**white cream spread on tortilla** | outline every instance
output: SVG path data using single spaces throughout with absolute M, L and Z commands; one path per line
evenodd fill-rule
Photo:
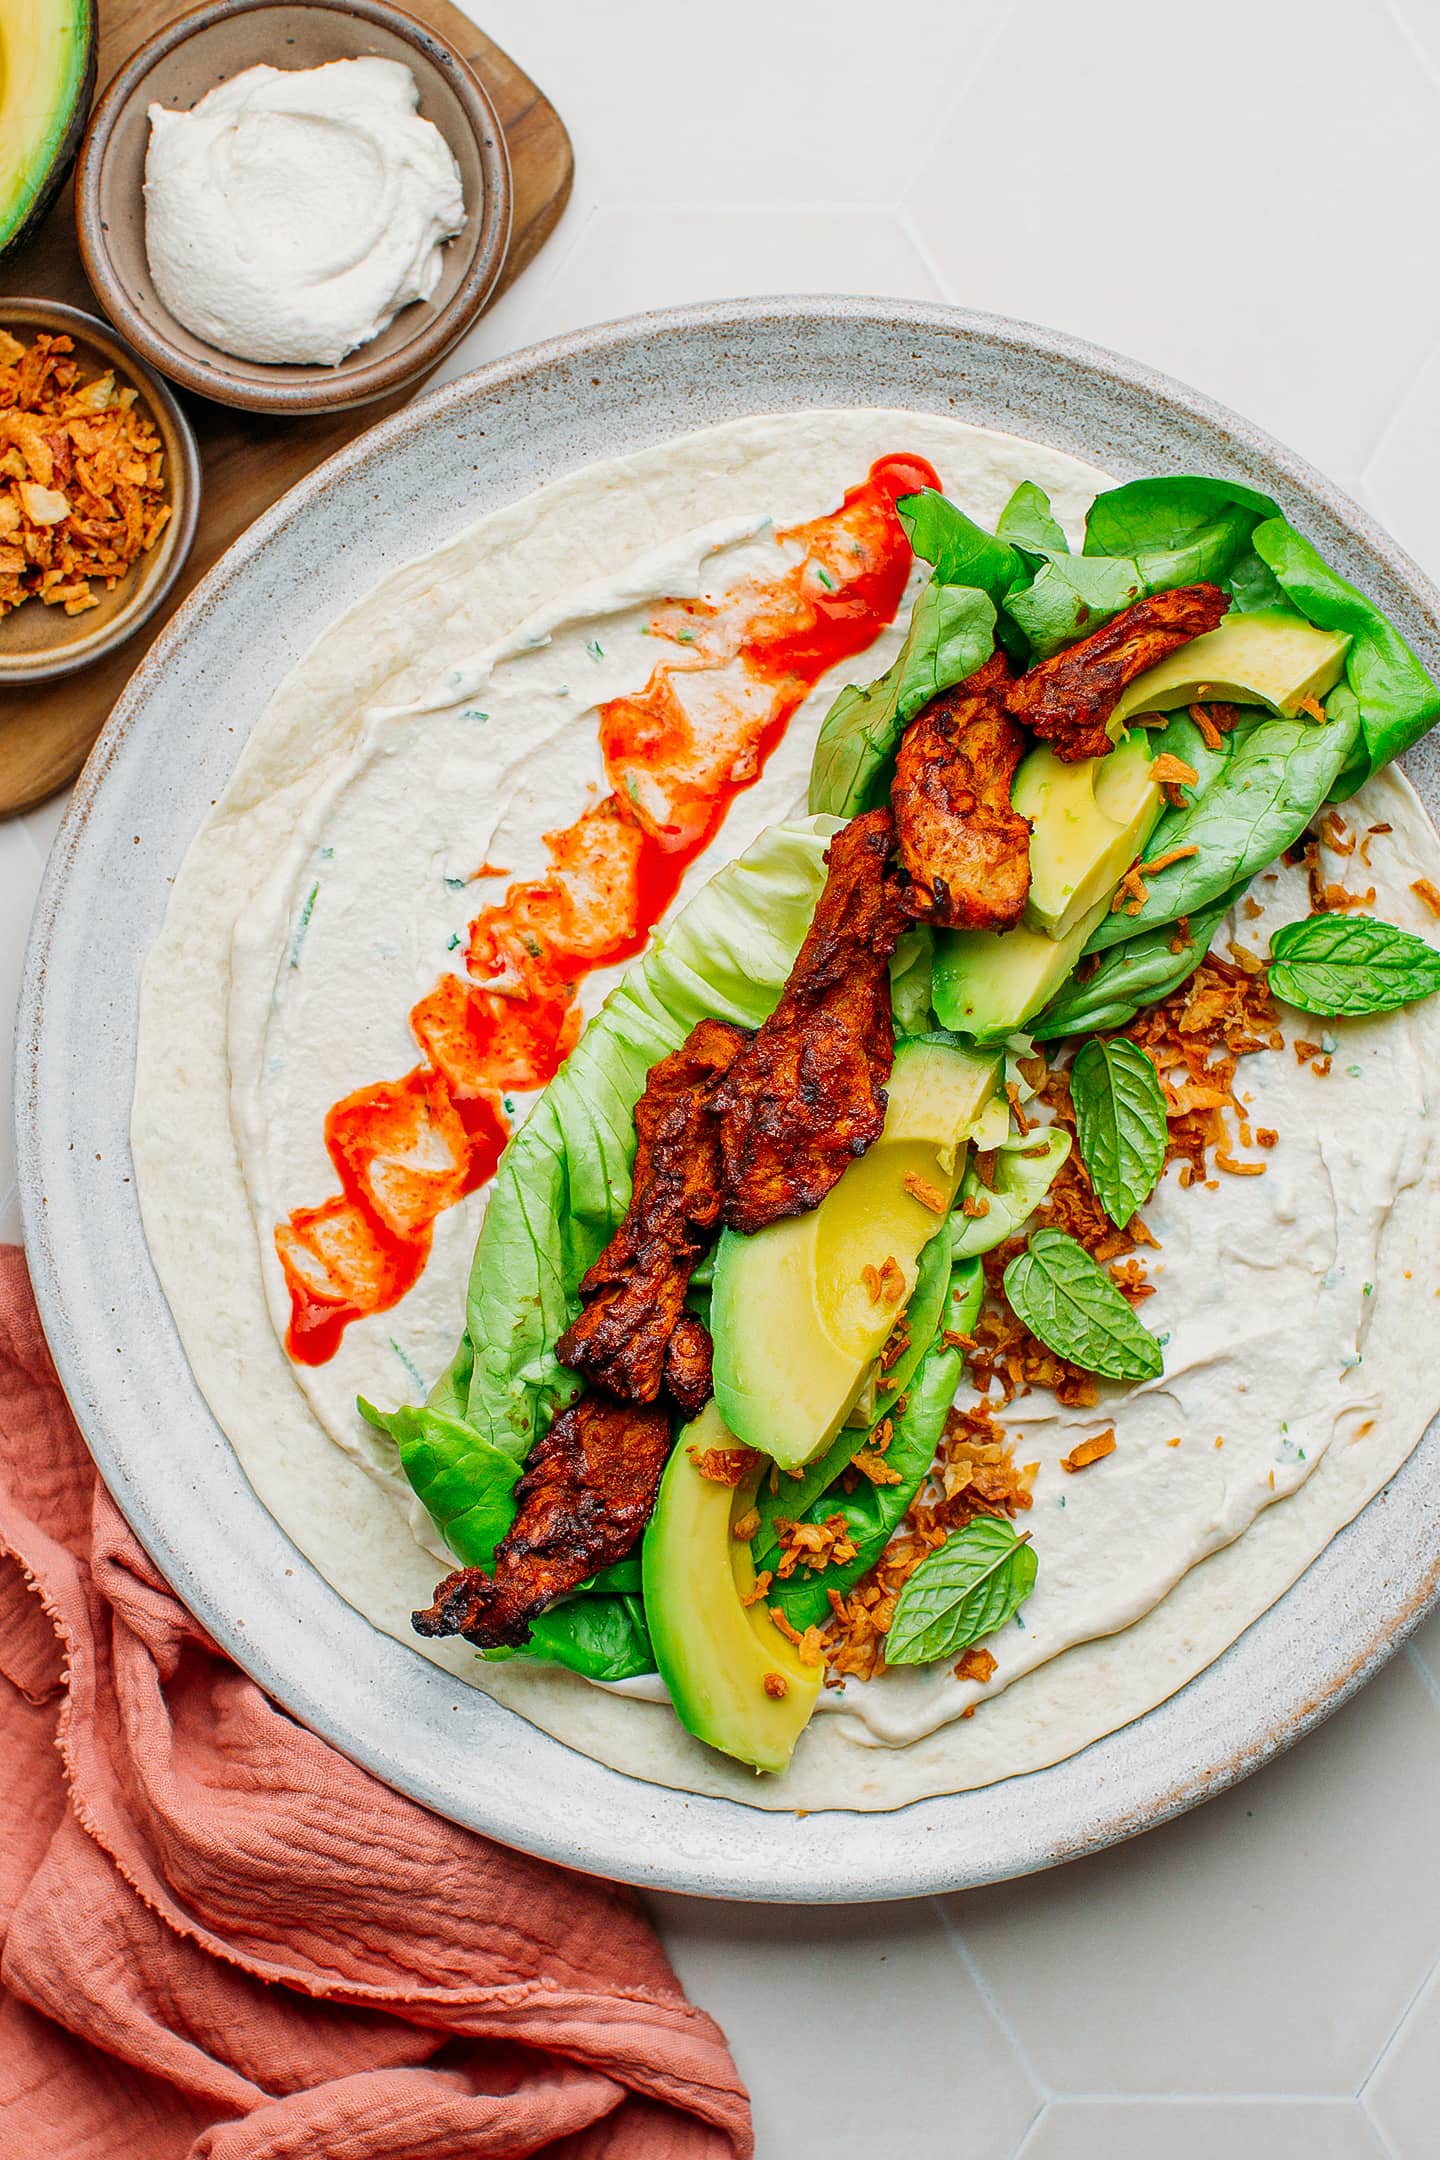
M 301 662 L 258 725 L 227 793 L 191 849 L 147 974 L 133 1136 L 147 1232 L 195 1373 L 265 1502 L 330 1580 L 386 1630 L 409 1642 L 408 1611 L 429 1599 L 441 1548 L 428 1522 L 416 1527 L 391 1448 L 353 1410 L 357 1389 L 386 1404 L 417 1398 L 452 1354 L 483 1194 L 442 1216 L 426 1273 L 393 1311 L 354 1324 L 331 1365 L 298 1371 L 279 1347 L 288 1307 L 271 1244 L 275 1220 L 334 1188 L 322 1135 L 325 1109 L 350 1088 L 407 1070 L 417 1054 L 405 1020 L 475 905 L 452 881 L 488 856 L 520 875 L 539 866 L 539 834 L 602 787 L 593 705 L 649 673 L 639 637 L 651 602 L 708 589 L 775 548 L 769 528 L 825 511 L 884 452 L 922 453 L 970 514 L 990 524 L 1018 479 L 1037 479 L 1072 527 L 1101 477 L 1055 451 L 919 414 L 819 413 L 734 424 L 577 474 L 482 523 L 385 584 Z M 1280 1137 L 1263 1174 L 1182 1192 L 1172 1171 L 1144 1212 L 1160 1243 L 1144 1318 L 1167 1340 L 1164 1378 L 1075 1412 L 1036 1394 L 1003 1414 L 1018 1460 L 1039 1463 L 1030 1515 L 1040 1580 L 1022 1615 L 991 1643 L 998 1669 L 985 1689 L 938 1669 L 899 1671 L 828 1694 L 785 1779 L 760 1781 L 688 1739 L 652 1683 L 604 1691 L 551 1666 L 481 1664 L 464 1644 L 414 1646 L 577 1746 L 644 1777 L 773 1806 L 890 1806 L 1053 1762 L 1166 1697 L 1262 1612 L 1405 1457 L 1440 1399 L 1429 1263 L 1440 1232 L 1440 1171 L 1427 1127 L 1429 1077 L 1440 1051 L 1440 1009 L 1424 1006 L 1379 1021 L 1300 1024 L 1338 1043 L 1327 1079 L 1286 1051 L 1243 1061 L 1236 1090 Z M 1403 779 L 1384 774 L 1345 815 L 1394 828 L 1371 846 L 1376 911 L 1423 933 L 1436 928 L 1409 885 L 1440 866 L 1436 834 Z M 839 682 L 824 680 L 686 883 L 690 890 L 802 797 L 815 730 Z M 1305 909 L 1299 873 L 1283 870 L 1253 888 L 1266 913 L 1220 931 L 1260 950 L 1275 924 Z M 1076 1442 L 1114 1423 L 1117 1452 L 1078 1476 L 1058 1467 Z M 837 679 L 880 673 L 899 642 L 895 628 Z M 191 1266 L 197 1235 L 215 1251 L 203 1286 Z M 613 977 L 593 976 L 584 1003 L 591 1012 Z

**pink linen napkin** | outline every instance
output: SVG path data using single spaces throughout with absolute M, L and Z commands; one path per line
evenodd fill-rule
M 155 1572 L 95 1474 L 52 1370 L 19 1249 L 0 1251 L 0 2160 L 497 2160 L 750 2160 L 748 2102 L 718 2026 L 687 2003 L 652 1932 L 627 1893 L 506 1851 L 400 1797 L 293 1722 L 216 1649 Z

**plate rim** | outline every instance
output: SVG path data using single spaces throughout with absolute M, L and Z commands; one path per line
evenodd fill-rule
M 417 1756 L 396 1757 L 388 1705 L 362 1677 L 347 1676 L 340 1706 L 275 1653 L 270 1632 L 233 1619 L 174 1533 L 178 1491 L 166 1495 L 132 1477 L 87 1337 L 84 1259 L 51 1233 L 52 1200 L 75 1207 L 84 1178 L 47 1107 L 51 1039 L 45 995 L 67 899 L 93 813 L 167 667 L 247 566 L 333 486 L 383 458 L 394 443 L 568 362 L 602 363 L 608 354 L 726 330 L 793 335 L 805 321 L 976 342 L 1172 407 L 1321 506 L 1399 583 L 1440 640 L 1440 592 L 1369 514 L 1296 454 L 1212 399 L 1140 363 L 1041 326 L 938 304 L 809 294 L 707 303 L 627 317 L 531 345 L 434 389 L 341 448 L 247 528 L 177 611 L 126 686 L 82 772 L 47 862 L 26 951 L 16 1041 L 17 1165 L 28 1261 L 47 1338 L 89 1451 L 140 1542 L 217 1643 L 288 1711 L 400 1791 L 499 1841 L 577 1869 L 641 1886 L 750 1901 L 877 1902 L 998 1882 L 1104 1848 L 1215 1796 L 1299 1739 L 1354 1695 L 1440 1600 L 1440 1420 L 1388 1484 L 1223 1655 L 1160 1705 L 1057 1764 L 1021 1777 L 880 1812 L 822 1809 L 803 1817 L 653 1785 L 598 1764 L 374 1630 L 308 1563 L 250 1488 L 231 1451 L 231 1493 L 256 1533 L 294 1563 L 295 1597 L 347 1633 L 362 1628 L 379 1648 L 370 1681 L 400 1658 L 437 1716 L 446 1695 L 496 1763 L 480 1800 Z M 1313 1602 L 1323 1614 L 1359 1571 L 1367 1622 L 1340 1632 L 1290 1691 L 1250 1684 L 1248 1717 L 1234 1719 L 1225 1741 L 1194 1733 L 1166 1776 L 1147 1764 L 1144 1737 L 1186 1723 L 1177 1706 L 1255 1657 L 1255 1639 Z M 1089 1796 L 1080 1826 L 1065 1834 L 1016 1833 L 1004 1802 L 1039 1780 Z M 1402 1564 L 1371 1577 L 1362 1560 L 1380 1536 L 1393 1563 L 1397 1520 L 1409 1538 Z M 991 1840 L 982 1859 L 962 1852 L 975 1833 Z M 131 1189 L 143 1269 L 153 1272 Z M 204 1420 L 220 1431 L 190 1378 Z M 590 1829 L 576 1836 L 576 1800 Z

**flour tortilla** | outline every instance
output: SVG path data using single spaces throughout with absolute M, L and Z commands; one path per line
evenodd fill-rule
M 1429 1265 L 1440 1228 L 1440 1175 L 1425 1120 L 1426 1088 L 1440 1048 L 1440 1015 L 1425 1007 L 1383 1022 L 1347 1024 L 1347 1061 L 1385 1078 L 1386 1117 L 1351 1116 L 1364 1082 L 1322 1081 L 1292 1061 L 1251 1060 L 1240 1082 L 1270 1065 L 1282 1096 L 1272 1120 L 1295 1146 L 1349 1131 L 1351 1201 L 1381 1132 L 1399 1128 L 1373 1199 L 1373 1272 L 1354 1338 L 1365 1362 L 1335 1372 L 1326 1395 L 1330 1445 L 1307 1453 L 1303 1479 L 1276 1439 L 1281 1504 L 1230 1522 L 1223 1507 L 1186 1553 L 1120 1552 L 1125 1594 L 1088 1610 L 1114 1632 L 1067 1648 L 1063 1611 L 1045 1649 L 1045 1508 L 1085 1508 L 1103 1538 L 1107 1507 L 1124 1520 L 1124 1483 L 1157 1444 L 1153 1409 L 1117 1417 L 1118 1455 L 1074 1481 L 1055 1468 L 1074 1436 L 1060 1419 L 1007 1417 L 1021 1460 L 1042 1460 L 1032 1524 L 1042 1556 L 1038 1647 L 1007 1634 L 994 1687 L 973 1718 L 954 1720 L 968 1699 L 944 1673 L 885 1677 L 886 1711 L 817 1717 L 785 1778 L 761 1780 L 689 1740 L 666 1705 L 600 1690 L 559 1669 L 519 1662 L 487 1667 L 464 1644 L 417 1645 L 408 1614 L 429 1599 L 436 1572 L 391 1465 L 368 1439 L 349 1451 L 333 1404 L 321 1403 L 330 1436 L 279 1347 L 265 1293 L 268 1237 L 256 1233 L 231 1116 L 229 1016 L 233 948 L 273 899 L 275 872 L 316 798 L 355 749 L 367 710 L 433 701 L 436 687 L 557 595 L 635 564 L 659 538 L 762 510 L 783 524 L 829 508 L 875 457 L 901 448 L 930 456 L 952 494 L 990 523 L 1019 479 L 1038 480 L 1072 530 L 1102 476 L 1055 451 L 918 414 L 830 412 L 738 423 L 580 472 L 493 516 L 391 579 L 324 637 L 286 681 L 252 735 L 229 788 L 190 848 L 145 977 L 133 1129 L 138 1184 L 148 1237 L 195 1375 L 262 1500 L 326 1577 L 378 1626 L 578 1748 L 642 1778 L 769 1807 L 887 1808 L 1051 1764 L 1152 1707 L 1211 1661 L 1289 1585 L 1405 1459 L 1439 1400 Z M 1169 1179 L 1147 1213 L 1182 1278 L 1186 1240 L 1202 1246 L 1217 1208 L 1243 1226 L 1221 1285 L 1220 1318 L 1264 1302 L 1269 1254 L 1314 1232 L 1303 1210 L 1287 1227 L 1281 1177 L 1266 1176 L 1180 1196 Z M 1395 828 L 1373 847 L 1378 910 L 1420 931 L 1434 926 L 1408 888 L 1422 874 L 1440 882 L 1440 842 L 1404 780 L 1387 773 L 1366 791 L 1363 820 Z M 734 813 L 706 873 L 790 801 L 834 682 L 824 683 L 792 725 L 784 755 Z M 444 1285 L 457 1332 L 475 1210 L 442 1217 L 429 1276 Z M 1192 1423 L 1170 1461 L 1193 1480 L 1198 1451 L 1217 1436 Z M 1296 1321 L 1295 1368 L 1318 1372 L 1318 1330 Z M 1266 1353 L 1270 1389 L 1284 1384 L 1286 1341 L 1272 1330 Z M 897 630 L 848 672 L 864 678 L 887 663 Z M 1280 915 L 1298 909 L 1295 892 L 1266 893 Z

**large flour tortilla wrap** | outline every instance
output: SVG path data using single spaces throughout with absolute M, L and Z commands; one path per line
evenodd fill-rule
M 192 844 L 146 972 L 133 1128 L 139 1187 L 149 1241 L 197 1380 L 263 1501 L 328 1580 L 381 1628 L 580 1749 L 643 1778 L 770 1807 L 886 1808 L 1050 1764 L 1154 1706 L 1209 1663 L 1286 1588 L 1400 1465 L 1440 1400 L 1434 1307 L 1440 1176 L 1426 1114 L 1440 1040 L 1440 1006 L 1344 1026 L 1328 1080 L 1285 1053 L 1246 1061 L 1237 1086 L 1255 1094 L 1254 1120 L 1282 1133 L 1267 1174 L 1185 1194 L 1171 1174 L 1145 1213 L 1161 1242 L 1146 1319 L 1172 1333 L 1169 1375 L 1147 1396 L 1078 1416 L 1039 1396 L 1005 1414 L 1019 1460 L 1041 1462 L 1030 1526 L 1042 1566 L 1027 1625 L 996 1641 L 1000 1671 L 975 1717 L 947 1672 L 886 1675 L 862 1719 L 844 1710 L 815 1719 L 786 1778 L 762 1780 L 691 1742 L 664 1703 L 619 1695 L 526 1660 L 486 1666 L 464 1644 L 418 1644 L 408 1614 L 429 1598 L 438 1569 L 382 1444 L 349 1413 L 345 1365 L 303 1392 L 277 1338 L 268 1194 L 252 1213 L 232 1109 L 272 1019 L 255 1002 L 254 984 L 276 960 L 317 803 L 357 769 L 367 712 L 443 702 L 443 686 L 556 598 L 631 568 L 668 539 L 719 523 L 792 522 L 828 509 L 877 456 L 903 449 L 930 457 L 950 493 L 990 523 L 1019 479 L 1038 480 L 1072 528 L 1101 477 L 1062 453 L 917 414 L 831 412 L 738 423 L 584 471 L 492 516 L 391 579 L 318 642 L 262 715 L 226 793 Z M 1345 813 L 1393 829 L 1371 845 L 1377 913 L 1434 934 L 1412 881 L 1440 878 L 1440 840 L 1402 777 L 1384 774 Z M 830 681 L 798 715 L 759 787 L 740 799 L 694 884 L 795 804 Z M 422 1297 L 437 1357 L 459 1323 L 479 1197 L 441 1219 Z M 342 1070 L 309 1075 L 318 1102 L 413 1063 L 401 998 L 382 1020 L 365 1013 Z M 1304 909 L 1296 877 L 1256 885 L 1266 916 L 1221 930 L 1259 947 L 1272 922 Z M 1108 1461 L 1072 1480 L 1057 1470 L 1061 1454 L 1114 1417 L 1121 1446 Z M 321 1200 L 334 1184 L 309 1112 L 293 1141 L 310 1181 L 285 1206 Z M 274 1136 L 248 1132 L 250 1188 L 262 1191 Z M 878 673 L 895 647 L 894 631 L 841 676 Z M 594 766 L 577 707 L 576 770 Z M 1334 859 L 1327 874 L 1358 881 L 1354 861 Z

